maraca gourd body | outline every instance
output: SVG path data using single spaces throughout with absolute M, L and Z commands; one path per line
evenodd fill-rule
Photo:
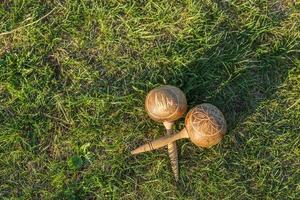
M 179 88 L 168 85 L 164 85 L 166 86 L 161 86 L 150 91 L 147 96 L 145 102 L 145 108 L 150 118 L 158 122 L 162 122 L 166 128 L 168 136 L 172 135 L 172 127 L 175 121 L 183 116 L 187 109 L 187 103 L 185 95 Z M 168 149 L 169 155 L 171 162 L 171 166 L 176 180 L 177 182 L 179 174 L 178 167 L 178 159 L 177 146 L 175 142 L 173 142 L 168 144 Z
M 145 102 L 145 107 L 148 114 L 152 119 L 158 122 L 173 122 L 182 117 L 185 112 L 186 112 L 187 108 L 187 103 L 185 95 L 179 88 L 173 86 L 167 85 L 163 86 L 161 86 L 150 91 L 147 96 Z
M 205 103 L 197 106 L 190 110 L 187 115 L 185 121 L 185 128 L 178 133 L 177 134 L 159 139 L 141 146 L 131 152 L 132 154 L 136 154 L 155 149 L 162 147 L 171 142 L 173 142 L 179 139 L 185 138 L 189 138 L 194 144 L 200 147 L 206 148 L 210 148 L 211 146 L 215 145 L 221 141 L 223 137 L 227 130 L 227 126 L 226 121 L 221 111 L 215 106 L 211 104 Z
M 195 144 L 200 147 L 208 148 L 220 142 L 227 130 L 227 125 L 224 117 L 221 111 L 215 106 L 211 104 L 205 103 L 200 105 L 193 108 L 187 115 L 185 120 L 186 130 L 191 141 Z

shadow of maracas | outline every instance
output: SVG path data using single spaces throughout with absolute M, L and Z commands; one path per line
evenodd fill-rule
M 221 141 L 227 130 L 227 125 L 224 116 L 220 110 L 215 106 L 211 104 L 206 103 L 193 107 L 188 113 L 185 120 L 185 128 L 176 134 L 158 139 L 151 142 L 143 145 L 139 147 L 131 152 L 133 154 L 138 154 L 144 152 L 149 151 L 160 148 L 168 144 L 180 139 L 185 138 L 189 138 L 197 146 L 205 148 L 209 148 L 215 145 Z
M 168 136 L 172 135 L 172 128 L 175 121 L 183 116 L 187 109 L 187 103 L 185 95 L 179 88 L 172 86 L 168 85 L 164 85 L 153 89 L 148 94 L 145 101 L 145 107 L 148 114 L 152 119 L 158 122 L 162 122 L 166 129 Z M 168 143 L 168 151 L 171 163 L 172 170 L 174 174 L 175 180 L 178 181 L 179 174 L 178 165 L 178 159 L 177 146 L 175 142 Z

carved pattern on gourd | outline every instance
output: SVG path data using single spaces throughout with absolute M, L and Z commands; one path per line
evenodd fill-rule
M 224 118 L 220 112 L 221 111 L 216 110 L 216 108 L 209 106 L 201 105 L 196 108 L 192 114 L 191 119 L 191 124 L 194 129 L 195 130 L 204 134 L 209 135 L 214 135 L 218 134 L 223 130 L 224 130 L 225 123 Z
M 154 100 L 155 105 L 153 109 L 154 109 L 154 113 L 158 113 L 166 111 L 175 105 L 175 103 L 173 99 L 171 98 L 169 98 L 165 95 L 160 93 L 156 93 L 154 94 L 155 96 L 155 102 Z

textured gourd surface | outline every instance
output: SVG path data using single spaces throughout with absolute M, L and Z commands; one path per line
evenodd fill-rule
M 149 116 L 154 120 L 161 122 L 167 121 L 171 122 L 181 118 L 186 111 L 187 107 L 187 103 L 185 95 L 179 88 L 172 86 L 166 85 L 168 86 L 161 86 L 150 91 L 147 96 L 145 102 L 145 108 Z
M 201 147 L 210 147 L 220 142 L 226 132 L 227 128 L 226 121 L 221 111 L 215 106 L 211 104 L 206 103 L 197 106 L 191 109 L 187 115 L 185 122 L 187 131 L 192 142 Z
M 299 186 L 299 144 L 300 110 L 299 93 L 300 89 L 299 70 L 299 0 L 131 0 L 0 0 L 0 199 L 115 199 L 119 200 L 152 199 L 181 199 L 185 200 L 204 199 L 276 199 L 300 199 Z M 129 152 L 140 145 L 166 135 L 163 125 L 151 120 L 145 110 L 144 104 L 147 93 L 154 88 L 166 84 L 177 86 L 185 92 L 190 108 L 205 102 L 215 104 L 223 113 L 228 124 L 228 130 L 219 144 L 207 149 L 199 148 L 188 139 L 178 140 L 180 174 L 179 183 L 175 185 L 166 148 L 134 156 Z M 175 132 L 184 128 L 184 117 L 176 121 Z

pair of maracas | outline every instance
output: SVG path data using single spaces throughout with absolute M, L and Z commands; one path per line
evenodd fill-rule
M 132 151 L 131 154 L 136 154 L 160 148 L 167 145 L 172 168 L 176 181 L 178 181 L 179 174 L 178 169 L 178 155 L 177 151 L 176 140 L 184 138 L 189 138 L 195 144 L 200 147 L 208 148 L 220 142 L 227 130 L 227 127 L 225 119 L 221 111 L 215 106 L 211 104 L 205 103 L 196 106 L 189 111 L 185 119 L 185 128 L 176 134 L 172 135 L 172 127 L 175 121 L 183 116 L 187 109 L 187 103 L 185 95 L 179 88 L 169 85 L 165 85 L 154 89 L 149 92 L 146 98 L 145 107 L 148 114 L 153 120 L 163 123 L 167 131 L 167 136 L 145 144 Z

